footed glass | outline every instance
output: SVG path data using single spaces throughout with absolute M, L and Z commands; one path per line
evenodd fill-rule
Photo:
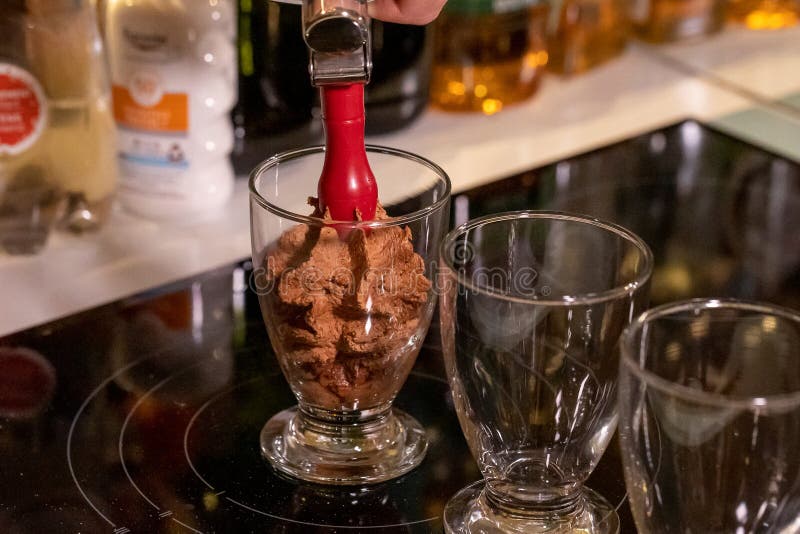
M 602 456 L 616 428 L 616 382 L 618 363 L 614 348 L 624 327 L 645 305 L 653 261 L 651 251 L 641 239 L 621 227 L 587 217 L 555 212 L 522 211 L 494 215 L 470 221 L 448 234 L 441 247 L 441 330 L 448 377 L 461 427 L 485 480 L 463 489 L 446 506 L 443 520 L 449 533 L 617 533 L 620 524 L 615 510 L 604 498 L 583 485 Z
M 622 338 L 619 386 L 620 434 L 629 500 L 636 524 L 641 533 L 765 533 L 786 534 L 800 532 L 800 313 L 773 305 L 727 300 L 694 300 L 667 304 L 645 312 L 629 326 Z
M 427 332 L 436 303 L 433 280 L 437 250 L 449 222 L 450 179 L 437 165 L 411 153 L 368 145 L 367 154 L 378 184 L 381 200 L 386 202 L 386 215 L 371 221 L 333 221 L 317 211 L 309 194 L 315 193 L 324 159 L 323 146 L 286 152 L 270 158 L 253 171 L 250 182 L 252 239 L 254 274 L 251 285 L 257 293 L 270 340 L 284 374 L 299 404 L 272 417 L 262 430 L 261 447 L 264 455 L 278 471 L 303 480 L 326 484 L 365 484 L 385 481 L 406 473 L 422 462 L 427 446 L 424 430 L 411 416 L 391 407 L 393 400 L 409 374 Z

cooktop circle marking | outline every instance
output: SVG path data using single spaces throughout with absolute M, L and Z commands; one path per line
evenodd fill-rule
M 336 525 L 308 522 L 273 515 L 239 502 L 229 497 L 224 497 L 228 501 L 243 508 L 258 514 L 288 522 L 302 525 L 332 529 L 349 529 L 368 530 L 403 527 L 436 521 L 438 517 L 429 518 L 407 522 L 382 525 L 361 526 L 355 525 Z
M 158 511 L 160 511 L 160 507 L 147 497 L 135 482 L 129 472 L 124 455 L 124 439 L 127 427 L 132 417 L 144 401 L 152 394 L 177 377 L 191 369 L 201 364 L 204 360 L 199 361 L 187 366 L 164 379 L 148 390 L 139 397 L 126 416 L 121 428 L 118 440 L 118 452 L 122 468 L 129 482 L 142 498 Z
M 433 517 L 401 523 L 365 526 L 355 525 L 336 525 L 302 521 L 269 513 L 240 502 L 228 496 L 224 496 L 227 501 L 243 509 L 277 520 L 300 525 L 330 529 L 353 530 L 372 530 L 410 526 L 437 521 L 439 517 Z M 188 464 L 197 477 L 211 490 L 217 490 L 199 473 L 191 459 L 188 449 L 188 437 L 197 419 L 211 404 L 238 388 L 266 378 L 261 376 L 239 383 L 216 394 L 203 404 L 192 417 L 188 423 L 184 436 L 184 451 Z M 423 378 L 435 380 L 446 383 L 446 381 L 432 375 L 411 372 Z M 226 492 L 223 490 L 216 493 L 216 495 L 221 495 Z
M 265 378 L 261 376 L 234 385 L 224 389 L 211 397 L 202 405 L 198 409 L 193 415 L 189 421 L 186 428 L 183 441 L 184 453 L 188 464 L 198 479 L 210 489 L 215 491 L 215 489 L 199 472 L 192 461 L 188 451 L 188 436 L 196 420 L 207 407 L 223 396 L 238 388 L 263 379 Z M 224 491 L 215 494 L 220 496 Z
M 204 533 L 184 523 L 173 517 L 172 520 L 173 521 L 178 524 L 198 534 L 204 534 Z
M 73 481 L 83 498 L 97 514 L 113 528 L 117 528 L 116 524 L 100 511 L 97 507 L 88 497 L 77 478 L 72 461 L 72 440 L 76 426 L 78 420 L 88 405 L 94 398 L 101 391 L 122 374 L 147 359 L 149 357 L 143 357 L 124 366 L 100 383 L 83 402 L 76 413 L 71 424 L 68 432 L 66 449 L 67 463 Z

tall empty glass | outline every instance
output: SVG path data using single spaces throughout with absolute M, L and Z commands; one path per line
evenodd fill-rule
M 444 355 L 456 410 L 466 439 L 485 479 L 462 490 L 446 505 L 445 520 L 447 532 L 618 532 L 617 512 L 604 498 L 582 485 L 601 457 L 616 428 L 615 386 L 618 363 L 614 348 L 623 329 L 645 305 L 653 258 L 648 246 L 634 234 L 618 226 L 582 216 L 561 213 L 524 211 L 495 215 L 468 222 L 447 235 L 441 249 L 441 325 Z
M 773 306 L 733 301 L 697 300 L 665 305 L 646 312 L 633 322 L 622 337 L 619 386 L 620 432 L 629 497 L 636 524 L 642 533 L 767 533 L 786 534 L 800 532 L 800 314 Z

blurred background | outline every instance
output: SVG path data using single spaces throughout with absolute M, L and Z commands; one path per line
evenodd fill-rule
M 247 289 L 251 268 L 247 176 L 258 163 L 278 151 L 323 142 L 318 93 L 310 84 L 300 5 L 255 0 L 2 0 L 0 11 L 0 453 L 13 468 L 0 473 L 0 533 L 55 532 L 329 532 L 322 524 L 398 526 L 381 532 L 440 532 L 442 507 L 457 489 L 480 476 L 459 429 L 442 368 L 437 320 L 397 404 L 424 423 L 431 445 L 426 462 L 403 480 L 356 494 L 317 489 L 275 477 L 258 451 L 258 432 L 270 416 L 294 402 L 271 352 L 255 294 Z M 367 141 L 420 154 L 444 167 L 453 182 L 451 225 L 488 213 L 517 209 L 547 209 L 586 213 L 625 225 L 643 237 L 655 252 L 652 304 L 693 297 L 732 296 L 800 307 L 800 0 L 450 0 L 437 21 L 423 28 L 372 21 L 373 76 L 366 93 Z M 620 507 L 623 533 L 632 532 L 617 448 L 611 447 L 588 483 Z M 389 205 L 402 184 L 381 199 Z
M 307 49 L 302 39 L 300 5 L 266 0 L 6 0 L 0 8 L 0 231 L 0 280 L 15 313 L 0 313 L 0 333 L 12 331 L 234 261 L 250 255 L 245 178 L 259 161 L 279 151 L 323 141 L 318 93 L 309 82 Z M 445 167 L 457 192 L 691 117 L 792 158 L 800 158 L 800 25 L 800 0 L 450 0 L 438 20 L 427 26 L 408 26 L 372 20 L 373 76 L 366 95 L 368 141 L 417 152 Z

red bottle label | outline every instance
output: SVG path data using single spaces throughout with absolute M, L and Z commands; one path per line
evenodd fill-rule
M 47 111 L 47 105 L 43 90 L 37 80 L 27 71 L 14 65 L 4 63 L 0 63 L 0 156 L 7 154 L 13 155 L 18 154 L 32 146 L 40 137 L 45 127 Z

